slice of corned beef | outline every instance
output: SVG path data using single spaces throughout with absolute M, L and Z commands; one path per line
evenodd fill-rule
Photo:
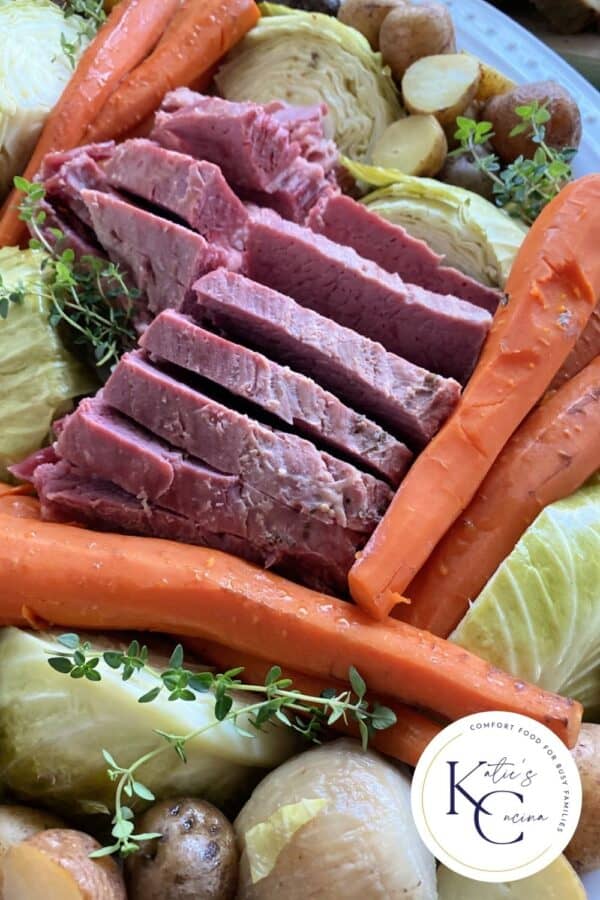
M 115 189 L 124 190 L 176 215 L 210 241 L 242 250 L 248 214 L 244 206 L 228 185 L 219 167 L 205 161 L 198 161 L 189 156 L 166 149 L 147 139 L 128 140 L 119 145 L 106 166 L 106 176 L 109 184 Z
M 250 485 L 288 506 L 327 522 L 360 531 L 371 531 L 379 520 L 392 496 L 390 488 L 375 477 L 358 471 L 355 467 L 318 450 L 305 439 L 271 429 L 224 405 L 148 363 L 138 351 L 124 356 L 110 377 L 104 389 L 105 401 L 149 431 L 222 472 L 238 475 Z
M 184 310 L 198 321 L 251 345 L 312 378 L 356 409 L 404 436 L 411 444 L 422 446 L 430 440 L 453 410 L 459 398 L 460 388 L 457 382 L 430 373 L 388 352 L 379 344 L 318 314 L 287 297 L 235 273 L 218 270 L 199 280 L 195 286 L 197 300 L 186 303 Z
M 243 196 L 246 201 L 271 208 L 283 217 L 299 224 L 304 224 L 310 212 L 316 203 L 326 196 L 333 195 L 340 192 L 336 184 L 324 176 L 322 169 L 300 157 L 293 162 L 285 176 L 281 180 L 278 188 L 270 193 L 251 191 L 244 191 Z
M 350 197 L 330 192 L 321 199 L 312 209 L 307 223 L 312 230 L 325 236 L 335 242 L 353 248 L 359 255 L 376 263 L 388 272 L 397 274 L 406 282 L 417 285 L 439 294 L 451 294 L 486 310 L 494 314 L 502 296 L 500 291 L 480 283 L 456 269 L 443 264 L 443 258 L 430 249 L 425 242 L 413 237 L 401 227 L 387 221 Z
M 332 172 L 337 164 L 339 153 L 335 142 L 326 136 L 328 113 L 327 105 L 323 103 L 312 106 L 293 106 L 280 101 L 273 101 L 266 106 L 268 112 L 287 128 L 291 140 L 298 143 L 300 147 L 300 155 L 309 162 L 319 164 L 326 173 Z M 333 131 L 331 124 L 329 130 Z
M 318 571 L 329 572 L 329 583 L 342 590 L 356 552 L 366 542 L 365 534 L 326 524 L 315 518 L 301 514 L 246 484 L 238 476 L 221 473 L 175 451 L 104 404 L 102 396 L 83 402 L 67 420 L 56 445 L 57 453 L 88 476 L 112 482 L 141 501 L 152 503 L 184 516 L 209 531 L 230 534 L 244 538 L 260 553 L 262 564 L 268 567 L 277 565 L 286 557 L 310 555 L 319 560 Z
M 284 220 L 271 210 L 254 208 L 250 217 L 246 250 L 246 273 L 253 279 L 291 296 L 302 304 L 380 343 L 390 351 L 432 371 L 465 382 L 472 372 L 491 323 L 490 313 L 454 297 L 434 294 L 416 286 L 405 284 L 399 276 L 386 272 L 373 262 L 362 258 L 355 252 L 303 227 Z
M 87 189 L 102 191 L 109 191 L 103 165 L 111 156 L 114 151 L 114 141 L 100 144 L 92 144 L 66 151 L 59 151 L 47 154 L 42 164 L 38 177 L 45 189 L 47 200 L 69 210 L 88 227 L 92 227 L 91 217 L 81 195 L 82 190 Z
M 42 200 L 39 207 L 45 216 L 44 221 L 39 227 L 46 241 L 60 253 L 65 249 L 71 248 L 78 260 L 87 255 L 105 258 L 104 252 L 98 244 L 93 231 L 67 210 L 59 210 L 47 200 Z M 57 231 L 61 234 L 61 238 L 57 238 Z M 31 234 L 36 237 L 32 229 Z
M 167 94 L 156 117 L 151 138 L 166 147 L 219 165 L 228 182 L 253 190 L 273 191 L 292 162 L 300 155 L 300 145 L 290 140 L 289 130 L 262 106 L 248 102 L 237 103 L 195 93 L 184 87 Z
M 168 307 L 178 308 L 187 297 L 192 297 L 192 286 L 197 278 L 210 270 L 229 263 L 228 252 L 222 248 L 210 244 L 199 234 L 136 207 L 119 197 L 91 190 L 83 190 L 82 197 L 89 211 L 97 238 L 111 259 L 129 273 L 139 291 L 147 297 L 149 310 L 154 313 Z
M 346 576 L 351 560 L 342 558 L 343 549 L 339 545 L 339 528 L 319 525 L 328 535 L 321 535 L 321 549 L 317 544 L 318 535 L 311 533 L 309 542 L 293 544 L 295 533 L 291 530 L 288 538 L 277 544 L 272 535 L 265 536 L 264 523 L 258 518 L 249 525 L 240 523 L 244 536 L 214 530 L 209 515 L 205 522 L 166 509 L 162 506 L 138 499 L 109 481 L 90 477 L 63 460 L 56 464 L 40 466 L 36 471 L 34 479 L 40 498 L 43 517 L 56 521 L 78 522 L 92 528 L 163 538 L 199 545 L 226 552 L 263 566 L 274 567 L 280 572 L 317 590 L 328 592 L 346 592 Z M 299 533 L 301 517 L 292 512 Z M 251 539 L 255 532 L 260 543 L 254 543 Z
M 143 336 L 141 345 L 153 359 L 174 364 L 208 379 L 234 394 L 251 402 L 296 429 L 299 433 L 330 446 L 359 464 L 367 467 L 397 486 L 408 468 L 412 455 L 406 447 L 373 422 L 346 406 L 336 397 L 323 389 L 311 379 L 286 367 L 281 366 L 261 354 L 227 340 L 196 325 L 191 318 L 172 310 L 166 310 L 155 319 Z

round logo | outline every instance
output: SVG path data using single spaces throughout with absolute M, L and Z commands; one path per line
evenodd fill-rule
M 449 868 L 466 877 L 486 882 L 507 882 L 527 877 L 543 869 L 560 855 L 574 834 L 581 813 L 582 791 L 577 767 L 568 749 L 548 728 L 527 717 L 505 712 L 486 712 L 462 718 L 444 729 L 426 748 L 414 773 L 411 798 L 413 815 L 423 841 L 435 856 Z

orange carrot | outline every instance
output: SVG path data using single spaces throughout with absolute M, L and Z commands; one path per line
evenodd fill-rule
M 93 122 L 118 83 L 147 56 L 159 39 L 182 0 L 123 0 L 113 10 L 83 55 L 73 75 L 47 120 L 35 150 L 24 174 L 31 180 L 39 170 L 43 157 L 50 151 L 71 149 L 81 143 L 89 123 Z M 0 246 L 18 244 L 27 231 L 18 216 L 19 192 L 13 191 L 5 203 L 0 220 Z
M 498 310 L 482 356 L 454 414 L 417 460 L 400 487 L 388 511 L 350 572 L 350 590 L 357 603 L 374 618 L 381 619 L 388 615 L 448 529 L 471 500 L 502 448 L 529 411 L 534 407 L 566 359 L 587 324 L 600 294 L 600 258 L 597 247 L 600 224 L 600 175 L 590 175 L 569 185 L 542 213 L 526 237 L 507 283 L 508 303 Z
M 571 353 L 560 370 L 555 377 L 549 390 L 556 390 L 580 372 L 596 357 L 600 355 L 600 306 L 597 306 L 591 316 L 586 327 L 582 333 Z
M 502 561 L 512 550 L 523 533 L 545 506 L 569 495 L 583 484 L 600 466 L 600 356 L 530 415 L 510 439 L 470 504 L 446 534 L 406 591 L 412 602 L 398 607 L 393 613 L 405 621 L 444 637 L 452 631 Z
M 165 94 L 176 87 L 188 85 L 208 71 L 227 51 L 233 47 L 261 17 L 254 0 L 186 0 L 183 7 L 174 17 L 164 36 L 150 56 L 125 78 L 108 100 L 97 118 L 91 121 L 86 136 L 86 142 L 120 137 L 138 126 L 157 108 Z
M 382 731 L 374 732 L 369 744 L 380 751 L 414 767 L 427 745 L 444 727 L 416 710 L 380 696 L 377 701 L 392 709 L 396 715 L 396 724 Z M 240 677 L 248 684 L 263 684 L 267 673 L 274 663 L 216 644 L 189 639 L 185 644 L 203 659 L 219 667 L 222 671 L 243 666 L 245 670 Z M 282 676 L 293 680 L 293 688 L 313 696 L 320 696 L 324 689 L 333 687 L 339 693 L 348 689 L 348 682 L 319 679 L 286 669 Z M 356 736 L 359 730 L 350 723 L 346 724 L 340 719 L 333 726 L 335 730 Z M 370 694 L 368 698 L 372 703 Z
M 449 720 L 486 709 L 519 712 L 546 724 L 570 746 L 576 741 L 583 709 L 579 704 L 513 678 L 456 645 L 392 619 L 376 624 L 364 613 L 344 601 L 309 590 L 226 554 L 165 540 L 94 532 L 73 526 L 15 518 L 0 513 L 0 625 L 23 624 L 25 608 L 29 621 L 43 620 L 54 625 L 76 629 L 151 630 L 210 640 L 256 656 L 267 650 L 281 665 L 320 678 L 345 680 L 350 666 L 356 665 L 372 691 L 436 712 Z

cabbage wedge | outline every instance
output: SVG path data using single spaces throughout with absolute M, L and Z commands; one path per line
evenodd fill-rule
M 389 125 L 403 115 L 395 87 L 389 71 L 384 68 L 380 54 L 373 52 L 362 34 L 327 15 L 293 10 L 287 7 L 267 3 L 261 5 L 262 18 L 229 55 L 216 76 L 216 83 L 221 94 L 229 100 L 265 103 L 278 99 L 299 106 L 309 106 L 325 102 L 328 106 L 333 136 L 341 152 L 361 160 L 368 160 L 374 144 Z
M 522 223 L 510 217 L 484 198 L 470 191 L 432 179 L 405 175 L 399 171 L 361 164 L 349 159 L 343 159 L 344 166 L 362 187 L 378 188 L 363 198 L 362 202 L 370 209 L 391 222 L 401 226 L 414 237 L 422 239 L 436 252 L 444 256 L 447 264 L 462 271 L 484 284 L 503 289 L 515 258 L 528 230 Z
M 450 639 L 521 679 L 578 700 L 583 704 L 586 719 L 600 720 L 600 476 L 593 480 L 570 497 L 547 507 L 532 524 L 483 590 Z

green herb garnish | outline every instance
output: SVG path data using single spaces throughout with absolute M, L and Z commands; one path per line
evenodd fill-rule
M 100 661 L 119 672 L 125 682 L 142 670 L 156 678 L 156 686 L 139 697 L 138 703 L 153 703 L 162 693 L 169 700 L 196 701 L 197 695 L 211 692 L 214 696 L 214 722 L 186 734 L 178 735 L 155 730 L 164 743 L 123 768 L 106 749 L 102 750 L 109 778 L 116 784 L 112 835 L 114 843 L 90 855 L 97 857 L 119 853 L 125 856 L 137 851 L 142 843 L 160 835 L 135 833 L 135 814 L 126 799 L 137 798 L 150 802 L 155 798 L 150 789 L 137 779 L 137 773 L 148 762 L 165 753 L 175 752 L 182 763 L 187 761 L 185 749 L 187 743 L 222 722 L 231 721 L 241 735 L 250 739 L 269 722 L 278 722 L 298 732 L 309 740 L 319 744 L 323 729 L 340 720 L 357 723 L 364 750 L 374 731 L 387 729 L 397 721 L 393 711 L 376 703 L 371 707 L 366 699 L 367 685 L 354 666 L 349 669 L 350 688 L 339 693 L 332 689 L 324 690 L 320 696 L 311 696 L 294 689 L 292 679 L 282 677 L 282 668 L 273 665 L 262 684 L 248 685 L 239 680 L 244 668 L 236 668 L 220 674 L 209 671 L 195 671 L 184 666 L 184 651 L 180 644 L 176 646 L 165 669 L 160 671 L 150 666 L 148 648 L 134 639 L 125 651 L 117 650 L 95 652 L 89 642 L 82 642 L 78 635 L 70 633 L 57 638 L 66 651 L 49 657 L 49 665 L 56 671 L 76 679 L 84 678 L 93 682 L 101 682 Z M 243 692 L 258 694 L 264 698 L 233 710 L 234 695 Z M 253 731 L 241 726 L 240 717 L 247 719 Z
M 498 156 L 493 153 L 482 155 L 480 148 L 494 136 L 492 124 L 458 116 L 455 137 L 460 143 L 460 147 L 453 151 L 450 156 L 467 155 L 478 169 L 492 180 L 495 203 L 516 218 L 520 218 L 527 224 L 532 224 L 544 208 L 573 177 L 571 162 L 577 151 L 573 149 L 554 150 L 545 143 L 546 125 L 551 117 L 546 105 L 540 105 L 538 101 L 519 107 L 514 110 L 521 121 L 510 133 L 511 138 L 529 132 L 533 142 L 539 146 L 531 160 L 520 156 L 503 170 Z
M 124 352 L 135 344 L 136 337 L 132 322 L 135 301 L 140 293 L 128 286 L 119 268 L 105 259 L 87 255 L 78 260 L 70 247 L 64 249 L 65 237 L 59 229 L 50 229 L 54 243 L 50 243 L 42 228 L 46 220 L 46 213 L 43 207 L 45 192 L 43 185 L 16 176 L 14 186 L 25 195 L 20 207 L 20 217 L 29 227 L 33 235 L 28 246 L 32 249 L 45 251 L 40 270 L 40 280 L 43 286 L 42 296 L 51 301 L 50 324 L 54 327 L 65 325 L 74 344 L 92 355 L 97 369 L 114 366 Z M 22 303 L 27 291 L 26 285 L 22 284 L 9 290 L 3 286 L 0 279 L 0 316 L 6 318 L 10 304 Z
M 63 33 L 61 37 L 61 48 L 74 70 L 76 64 L 76 59 L 80 52 L 84 42 L 92 40 L 100 26 L 105 22 L 107 17 L 104 8 L 103 0 L 66 0 L 62 5 L 65 20 L 77 15 L 78 35 L 74 41 L 69 41 Z

